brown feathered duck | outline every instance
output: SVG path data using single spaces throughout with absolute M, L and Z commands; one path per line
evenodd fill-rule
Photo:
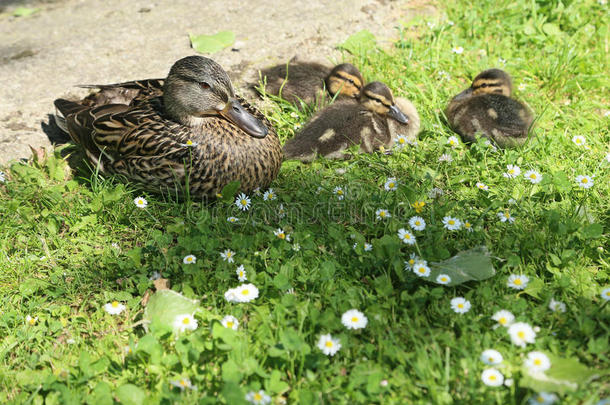
M 526 105 L 512 98 L 512 81 L 509 74 L 499 69 L 488 69 L 478 74 L 469 88 L 456 95 L 450 102 L 446 110 L 446 116 L 451 127 L 462 136 L 464 142 L 470 143 L 475 141 L 477 135 L 485 137 L 493 141 L 501 148 L 507 148 L 521 145 L 527 140 L 534 118 L 532 113 Z
M 276 178 L 282 162 L 281 144 L 273 128 L 262 114 L 235 94 L 229 77 L 219 64 L 210 59 L 199 56 L 190 56 L 179 60 L 172 66 L 166 80 L 151 79 L 104 86 L 99 86 L 101 95 L 88 97 L 82 104 L 62 99 L 54 100 L 60 114 L 57 118 L 58 125 L 70 135 L 74 142 L 82 146 L 90 163 L 102 173 L 122 175 L 128 180 L 154 192 L 167 191 L 184 195 L 188 186 L 189 194 L 196 198 L 214 197 L 230 182 L 239 181 L 244 192 L 267 187 Z
M 295 137 L 287 141 L 283 150 L 286 159 L 293 159 L 308 163 L 320 155 L 330 159 L 343 159 L 351 156 L 344 151 L 351 146 L 358 145 L 360 152 L 370 153 L 383 148 L 388 150 L 393 146 L 395 138 L 402 136 L 409 140 L 416 140 L 420 126 L 420 120 L 416 109 L 410 101 L 402 98 L 394 99 L 391 91 L 386 85 L 380 82 L 371 82 L 364 87 L 359 99 L 354 101 L 346 100 L 336 102 L 316 113 L 312 118 Z

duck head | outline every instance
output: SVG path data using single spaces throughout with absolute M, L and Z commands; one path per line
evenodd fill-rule
M 167 113 L 174 119 L 184 125 L 191 126 L 197 126 L 203 118 L 213 116 L 220 116 L 232 123 L 249 135 L 256 138 L 263 138 L 268 134 L 268 129 L 264 124 L 245 109 L 236 98 L 232 84 L 227 74 L 219 64 L 208 58 L 197 56 L 190 56 L 179 60 L 172 66 L 164 85 L 164 103 Z
M 391 91 L 385 84 L 377 81 L 367 84 L 362 90 L 360 97 L 360 103 L 367 109 L 378 114 L 392 118 L 403 124 L 407 124 L 409 120 L 408 116 L 402 111 L 397 106 Z
M 457 100 L 467 97 L 485 94 L 501 94 L 507 97 L 510 97 L 512 93 L 512 81 L 510 75 L 501 69 L 492 68 L 484 71 L 478 74 L 473 81 L 472 86 L 455 96 Z
M 353 64 L 346 63 L 335 66 L 325 80 L 326 87 L 330 94 L 334 96 L 337 95 L 343 95 L 348 97 L 357 98 L 359 97 L 363 84 L 363 79 L 361 73 Z

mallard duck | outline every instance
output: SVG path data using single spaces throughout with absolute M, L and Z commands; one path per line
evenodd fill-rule
M 512 81 L 510 76 L 505 72 L 499 69 L 487 69 L 476 76 L 471 86 L 454 97 L 450 102 L 446 110 L 446 115 L 451 126 L 456 132 L 460 134 L 465 142 L 475 142 L 477 134 L 492 140 L 500 147 L 504 148 L 521 145 L 525 142 L 533 122 L 533 115 L 529 108 L 522 103 L 511 98 L 512 92 Z
M 332 69 L 322 64 L 309 62 L 298 62 L 293 59 L 287 64 L 282 64 L 261 70 L 261 78 L 265 86 L 265 93 L 279 96 L 292 103 L 299 104 L 301 100 L 307 104 L 314 102 L 321 104 L 326 100 L 326 91 L 332 96 L 354 98 L 358 98 L 363 84 L 362 75 L 356 67 L 348 63 L 339 64 Z
M 370 153 L 381 148 L 389 149 L 393 146 L 394 138 L 402 136 L 410 140 L 416 139 L 420 124 L 419 115 L 411 102 L 402 98 L 394 99 L 391 91 L 386 85 L 380 82 L 371 82 L 364 87 L 358 101 L 345 100 L 336 102 L 318 112 L 295 137 L 287 141 L 283 150 L 286 159 L 294 159 L 306 162 L 313 160 L 318 154 L 327 158 L 346 158 L 350 156 L 344 152 L 349 146 L 359 145 L 361 152 Z
M 146 86 L 135 91 L 136 95 L 130 104 L 107 104 L 93 107 L 62 99 L 55 100 L 55 105 L 61 114 L 57 121 L 75 142 L 83 146 L 88 159 L 102 173 L 119 174 L 151 191 L 175 190 L 184 195 L 187 184 L 191 197 L 214 197 L 231 181 L 238 180 L 244 192 L 267 187 L 277 175 L 282 161 L 281 145 L 277 136 L 270 124 L 261 113 L 235 95 L 230 79 L 220 65 L 210 59 L 198 56 L 191 56 L 179 60 L 171 68 L 165 81 L 151 80 L 138 82 Z M 120 88 L 122 85 L 111 85 L 106 88 Z

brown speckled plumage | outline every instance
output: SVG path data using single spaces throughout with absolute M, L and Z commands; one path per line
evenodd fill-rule
M 477 135 L 493 140 L 498 146 L 504 148 L 522 145 L 526 141 L 533 122 L 533 115 L 529 108 L 522 103 L 511 98 L 512 92 L 512 82 L 510 76 L 505 72 L 499 69 L 489 69 L 480 73 L 473 81 L 472 86 L 454 97 L 450 102 L 446 110 L 446 115 L 451 126 L 456 132 L 460 134 L 465 142 L 474 142 Z
M 242 99 L 238 99 L 243 109 L 265 125 L 269 131 L 265 137 L 253 137 L 222 115 L 184 116 L 183 120 L 194 120 L 186 124 L 179 122 L 167 111 L 168 102 L 164 98 L 164 80 L 146 80 L 102 87 L 103 96 L 89 98 L 91 104 L 113 100 L 114 88 L 121 87 L 126 89 L 141 88 L 130 101 L 124 92 L 118 96 L 132 104 L 107 104 L 93 107 L 60 99 L 55 101 L 55 105 L 65 118 L 64 122 L 59 118 L 60 127 L 65 128 L 75 142 L 83 146 L 90 162 L 103 173 L 119 174 L 153 192 L 165 191 L 183 193 L 188 182 L 190 195 L 196 198 L 215 197 L 230 181 L 240 181 L 242 191 L 248 192 L 258 187 L 265 188 L 277 177 L 282 160 L 282 154 L 279 140 L 269 121 L 257 110 Z M 215 72 L 198 83 L 207 91 L 214 92 L 210 98 L 216 102 L 236 99 L 225 73 L 214 62 Z M 186 91 L 176 91 L 189 102 L 197 97 L 197 86 L 192 96 Z M 209 59 L 200 57 L 196 57 L 195 63 L 214 63 Z M 211 104 L 201 109 L 208 111 Z M 198 101 L 205 104 L 207 98 Z

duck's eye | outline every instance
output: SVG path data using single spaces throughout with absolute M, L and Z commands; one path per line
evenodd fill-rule
M 203 89 L 209 89 L 210 87 L 210 85 L 206 82 L 199 82 L 200 87 Z

